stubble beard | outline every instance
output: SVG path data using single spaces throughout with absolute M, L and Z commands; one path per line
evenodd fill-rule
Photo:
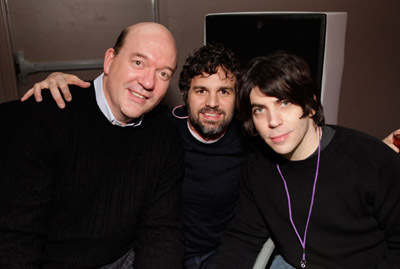
M 220 113 L 226 117 L 226 113 L 223 111 L 218 109 L 208 108 L 203 108 L 195 113 L 191 110 L 188 105 L 188 119 L 190 123 L 202 138 L 209 140 L 216 139 L 223 135 L 232 119 L 232 115 L 229 119 L 225 117 L 222 121 L 206 121 L 202 122 L 200 119 L 200 113 Z

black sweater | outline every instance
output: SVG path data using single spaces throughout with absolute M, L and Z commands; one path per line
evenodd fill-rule
M 75 99 L 62 111 L 48 96 L 40 105 L 33 102 L 21 103 L 17 101 L 0 105 L 0 118 L 2 123 L 0 153 L 0 268 L 94 268 L 113 262 L 134 246 L 135 254 L 134 268 L 181 268 L 183 257 L 183 238 L 180 231 L 179 203 L 183 166 L 183 148 L 177 131 L 161 109 L 157 108 L 145 115 L 141 126 L 123 128 L 110 124 L 99 109 L 95 100 L 94 88 L 84 89 L 70 86 Z
M 194 256 L 202 255 L 210 251 L 217 249 L 221 242 L 221 236 L 225 232 L 233 217 L 238 197 L 238 189 L 241 164 L 243 164 L 245 151 L 243 137 L 241 134 L 239 122 L 234 119 L 229 126 L 227 132 L 221 139 L 214 143 L 210 144 L 206 144 L 199 141 L 189 132 L 186 119 L 179 119 L 170 114 L 174 122 L 178 127 L 184 142 L 185 156 L 185 173 L 182 192 L 183 202 L 182 212 L 184 225 L 185 244 L 186 250 L 185 258 L 190 258 Z M 176 110 L 175 113 L 180 116 L 187 116 L 187 111 L 186 106 Z
M 314 204 L 307 235 L 306 246 L 307 268 L 400 268 L 400 156 L 380 141 L 359 132 L 341 127 L 333 126 L 336 132 L 334 138 L 322 152 Z M 288 184 L 294 221 L 301 237 L 303 237 L 310 204 L 316 166 L 317 157 L 313 156 L 303 161 L 288 161 L 281 158 L 264 146 L 258 153 L 250 157 L 242 174 L 239 205 L 232 229 L 228 232 L 220 250 L 221 256 L 217 267 L 221 269 L 234 268 L 251 268 L 256 256 L 264 241 L 271 235 L 279 251 L 286 261 L 299 268 L 302 253 L 302 248 L 289 220 L 288 203 L 283 182 L 276 168 L 276 162 L 280 163 L 281 170 Z

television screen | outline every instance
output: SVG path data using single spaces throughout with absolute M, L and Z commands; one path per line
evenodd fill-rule
M 265 56 L 277 50 L 282 50 L 294 53 L 306 60 L 310 67 L 311 75 L 319 87 L 318 97 L 324 106 L 325 117 L 327 123 L 336 124 L 338 115 L 340 90 L 344 61 L 345 33 L 347 18 L 347 13 L 343 12 L 250 12 L 224 13 L 206 14 L 205 21 L 204 43 L 216 41 L 223 44 L 234 51 L 243 65 L 253 58 L 259 56 Z
M 326 23 L 326 14 L 294 13 L 234 13 L 230 14 L 223 14 L 207 15 L 205 19 L 205 42 L 210 42 L 215 41 L 223 44 L 234 51 L 243 65 L 253 58 L 259 56 L 265 56 L 276 50 L 282 50 L 294 53 L 307 61 L 313 78 L 321 88 L 322 73 L 323 67 Z

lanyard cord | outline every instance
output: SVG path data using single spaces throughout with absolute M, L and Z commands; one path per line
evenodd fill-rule
M 306 255 L 305 251 L 306 243 L 306 238 L 309 224 L 313 206 L 316 188 L 317 179 L 318 177 L 320 160 L 321 142 L 321 127 L 318 127 L 319 135 L 318 154 L 316 170 L 311 200 L 308 216 L 304 233 L 304 239 L 301 238 L 295 225 L 292 216 L 292 211 L 289 191 L 287 185 L 286 181 L 280 169 L 279 164 L 277 164 L 277 169 L 283 181 L 288 201 L 289 217 L 293 228 L 299 240 L 303 250 L 302 258 L 301 263 L 301 268 L 306 268 Z

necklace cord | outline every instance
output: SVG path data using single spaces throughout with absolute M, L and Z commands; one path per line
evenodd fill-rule
M 318 127 L 319 134 L 318 153 L 316 171 L 314 181 L 312 194 L 310 206 L 308 216 L 304 233 L 304 239 L 302 239 L 294 223 L 292 216 L 292 211 L 289 191 L 287 185 L 286 181 L 280 169 L 279 164 L 277 164 L 277 169 L 283 181 L 287 197 L 288 202 L 289 216 L 290 221 L 295 232 L 299 240 L 303 250 L 302 259 L 301 264 L 302 268 L 305 268 L 306 255 L 305 251 L 306 239 L 308 228 L 313 207 L 317 181 L 318 177 L 320 161 L 321 141 L 321 127 Z

